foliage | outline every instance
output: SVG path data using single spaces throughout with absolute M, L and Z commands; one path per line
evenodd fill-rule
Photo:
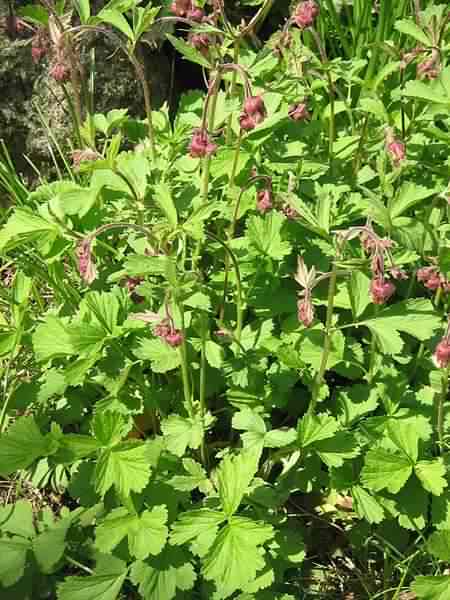
M 0 343 L 2 378 L 0 473 L 7 481 L 31 480 L 44 490 L 54 486 L 67 505 L 56 519 L 49 508 L 37 512 L 26 498 L 0 506 L 0 593 L 16 598 L 57 596 L 58 600 L 113 600 L 133 594 L 146 600 L 193 598 L 254 600 L 300 598 L 307 592 L 299 575 L 310 567 L 307 556 L 315 521 L 327 521 L 347 536 L 355 562 L 373 562 L 370 552 L 384 545 L 375 562 L 398 599 L 406 589 L 427 600 L 449 598 L 450 533 L 448 379 L 450 370 L 448 175 L 450 68 L 448 61 L 448 17 L 443 5 L 431 5 L 414 15 L 405 1 L 392 11 L 384 0 L 374 15 L 368 3 L 303 2 L 293 7 L 286 25 L 262 45 L 257 35 L 275 4 L 267 0 L 242 2 L 253 17 L 244 26 L 217 1 L 215 10 L 206 2 L 143 3 L 136 0 L 112 1 L 94 16 L 89 0 L 73 1 L 79 24 L 70 22 L 64 2 L 27 7 L 21 14 L 34 29 L 33 47 L 46 51 L 54 78 L 73 94 L 74 147 L 72 159 L 56 151 L 59 178 L 28 192 L 6 157 L 0 164 L 0 183 L 14 202 L 5 212 L 0 235 L 3 280 Z M 81 51 L 92 33 L 115 36 L 145 92 L 145 120 L 133 119 L 124 108 L 96 115 L 88 89 L 90 64 Z M 173 119 L 166 106 L 154 112 L 139 47 L 163 35 L 182 56 L 204 70 L 208 88 L 183 94 Z M 363 584 L 366 595 L 379 596 L 378 577 Z

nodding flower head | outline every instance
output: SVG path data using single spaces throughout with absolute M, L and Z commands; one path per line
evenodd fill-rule
M 314 307 L 312 303 L 312 297 L 308 294 L 303 298 L 299 298 L 297 304 L 297 312 L 298 320 L 307 328 L 311 326 L 314 320 Z
M 392 296 L 396 290 L 395 285 L 381 277 L 378 277 L 371 280 L 370 291 L 373 303 L 379 305 L 385 304 Z
M 258 191 L 257 196 L 257 208 L 259 212 L 263 214 L 269 211 L 273 208 L 272 197 L 272 193 L 270 189 L 266 188 L 266 189 Z
M 34 35 L 32 39 L 31 46 L 31 51 L 32 59 L 34 63 L 38 63 L 43 57 L 47 53 L 49 46 L 49 41 L 47 33 L 45 29 L 39 28 Z
M 165 337 L 164 340 L 165 338 L 166 343 L 172 347 L 178 347 L 183 343 L 184 339 L 183 332 L 182 334 L 181 330 L 176 329 L 172 329 Z
M 203 55 L 205 56 L 208 54 L 210 45 L 211 44 L 211 40 L 208 34 L 200 33 L 195 34 L 191 34 L 188 36 L 188 40 L 193 47 Z
M 62 62 L 56 62 L 50 69 L 49 73 L 52 78 L 56 81 L 60 83 L 64 83 L 68 81 L 70 77 L 70 70 L 67 65 Z
M 290 206 L 290 205 L 286 203 L 282 206 L 281 211 L 288 219 L 293 220 L 297 219 L 300 215 L 297 210 Z
M 446 368 L 450 363 L 450 344 L 449 335 L 445 335 L 437 345 L 433 354 L 433 361 L 435 365 L 439 368 Z
M 311 118 L 310 114 L 305 103 L 298 103 L 290 106 L 288 114 L 289 118 L 295 121 L 300 121 L 307 120 Z
M 293 18 L 296 24 L 300 29 L 304 29 L 312 26 L 315 20 L 319 13 L 319 7 L 317 3 L 313 0 L 305 0 L 299 3 L 294 13 Z
M 200 8 L 196 7 L 193 7 L 192 9 L 188 11 L 187 16 L 188 19 L 195 22 L 200 23 L 202 22 L 205 16 L 205 15 L 204 11 Z
M 81 150 L 74 150 L 71 155 L 74 168 L 78 170 L 82 163 L 95 161 L 102 157 L 95 151 L 88 148 Z
M 430 266 L 419 268 L 416 275 L 418 281 L 422 282 L 426 288 L 432 291 L 435 291 L 441 288 L 442 289 L 447 292 L 449 288 L 449 282 L 439 271 L 438 266 Z
M 199 128 L 194 130 L 192 139 L 189 146 L 190 155 L 194 158 L 202 158 L 214 154 L 217 149 L 217 145 L 211 141 L 206 129 Z
M 245 99 L 242 112 L 239 119 L 241 129 L 248 131 L 252 130 L 265 119 L 267 114 L 265 105 L 262 96 L 250 96 Z
M 97 272 L 92 254 L 92 239 L 88 237 L 80 242 L 77 247 L 76 252 L 78 260 L 78 264 L 77 264 L 79 273 L 83 281 L 84 281 L 89 285 L 97 278 Z
M 439 61 L 437 56 L 430 58 L 425 60 L 417 65 L 416 72 L 418 79 L 428 79 L 430 80 L 435 79 L 439 76 L 440 72 L 440 68 Z
M 171 12 L 177 16 L 184 17 L 193 9 L 192 0 L 174 0 L 170 7 Z
M 405 144 L 394 136 L 394 134 L 391 128 L 387 128 L 385 136 L 386 142 L 386 150 L 395 166 L 399 166 L 406 158 L 406 153 Z

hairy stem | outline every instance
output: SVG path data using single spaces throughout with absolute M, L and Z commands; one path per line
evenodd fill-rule
M 142 51 L 139 51 L 140 55 L 140 59 L 134 55 L 130 55 L 131 60 L 143 91 L 146 116 L 147 120 L 148 134 L 150 145 L 150 151 L 152 162 L 155 165 L 156 157 L 156 152 L 154 131 L 152 115 L 151 94 L 149 84 L 146 77 L 144 65 L 144 60 L 142 56 Z
M 438 455 L 442 454 L 444 449 L 444 417 L 445 415 L 444 404 L 447 399 L 449 388 L 450 365 L 443 370 L 442 377 L 442 386 L 441 393 L 437 395 L 436 400 L 436 437 L 437 435 L 436 452 Z

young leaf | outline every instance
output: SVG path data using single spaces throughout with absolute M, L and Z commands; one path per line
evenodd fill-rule
M 199 449 L 203 438 L 203 427 L 201 418 L 198 416 L 191 418 L 185 418 L 179 415 L 171 415 L 161 423 L 161 428 L 163 433 L 166 446 L 168 450 L 177 456 L 183 456 L 187 447 L 194 449 Z
M 109 574 L 105 574 L 82 577 L 68 577 L 57 587 L 57 596 L 58 600 L 116 600 L 124 582 L 127 573 L 126 570 L 122 572 L 113 572 Z
M 154 186 L 154 197 L 155 201 L 158 205 L 163 213 L 166 217 L 171 227 L 174 229 L 178 226 L 178 219 L 177 212 L 172 196 L 171 190 L 168 184 L 164 182 L 162 182 Z
M 219 494 L 225 514 L 229 517 L 235 513 L 241 502 L 257 470 L 260 454 L 260 449 L 253 449 L 251 450 L 243 450 L 237 455 L 229 455 L 224 458 L 217 469 L 216 474 Z
M 215 537 L 219 526 L 226 518 L 223 512 L 207 509 L 199 509 L 182 513 L 174 524 L 170 536 L 170 543 L 174 545 L 181 545 L 193 540 L 207 533 L 211 533 Z
M 127 20 L 123 14 L 117 10 L 105 8 L 98 13 L 96 20 L 97 21 L 108 23 L 120 31 L 131 41 L 135 38 L 132 30 Z
M 183 466 L 188 475 L 175 475 L 167 482 L 174 488 L 181 491 L 191 491 L 197 488 L 203 493 L 206 494 L 212 490 L 212 485 L 201 465 L 192 459 L 186 458 L 182 460 Z
M 446 468 L 441 458 L 433 460 L 422 460 L 417 463 L 414 468 L 415 473 L 421 482 L 425 490 L 436 496 L 440 496 L 448 484 L 445 477 L 446 473 Z
M 155 464 L 154 449 L 150 443 L 132 442 L 122 442 L 110 449 L 103 451 L 98 460 L 95 473 L 96 486 L 97 491 L 103 496 L 114 485 L 121 497 L 125 498 L 129 496 L 132 491 L 137 492 L 142 491 L 149 481 L 151 469 Z
M 416 40 L 427 47 L 431 47 L 433 43 L 421 27 L 418 26 L 413 20 L 407 19 L 403 19 L 401 20 L 397 20 L 395 24 L 395 28 L 399 31 L 414 38 Z
M 4 475 L 8 475 L 20 469 L 26 468 L 32 464 L 38 458 L 49 455 L 55 450 L 51 441 L 42 435 L 35 422 L 33 417 L 28 416 L 19 418 L 0 438 L 0 473 Z
M 361 481 L 365 486 L 374 491 L 378 491 L 385 489 L 394 494 L 398 492 L 406 483 L 413 471 L 413 466 L 407 456 L 392 453 L 380 448 L 379 449 L 369 450 L 366 455 L 365 462 L 361 475 Z
M 144 339 L 140 341 L 140 346 L 132 351 L 139 360 L 150 360 L 152 370 L 156 373 L 165 373 L 177 368 L 181 363 L 181 357 L 178 349 L 170 346 L 165 342 L 158 338 L 159 339 Z
M 203 565 L 202 573 L 206 580 L 214 580 L 218 594 L 218 598 L 229 598 L 236 590 L 241 589 L 255 579 L 258 572 L 264 568 L 265 562 L 261 554 L 259 547 L 273 536 L 273 530 L 270 525 L 258 523 L 243 517 L 234 517 L 219 533 Z
M 256 249 L 256 250 L 269 257 L 278 260 L 282 259 L 291 252 L 291 247 L 288 241 L 283 241 L 281 231 L 284 224 L 284 218 L 279 212 L 272 212 L 268 217 L 261 217 L 253 215 L 249 218 L 247 226 L 247 235 L 250 242 Z
M 96 529 L 96 545 L 102 553 L 109 553 L 121 542 L 123 538 L 127 537 L 130 554 L 140 560 L 144 560 L 151 554 L 156 555 L 160 553 L 166 542 L 168 531 L 166 524 L 167 520 L 167 509 L 163 506 L 155 506 L 150 510 L 146 510 L 139 515 L 135 514 L 129 514 L 125 507 L 114 509 Z

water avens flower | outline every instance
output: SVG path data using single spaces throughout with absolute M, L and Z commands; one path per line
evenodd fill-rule
M 68 81 L 70 77 L 70 70 L 67 65 L 61 62 L 57 62 L 52 65 L 49 71 L 50 76 L 56 81 L 60 83 L 64 83 Z
M 190 155 L 194 158 L 202 158 L 214 154 L 217 149 L 217 145 L 211 141 L 208 133 L 205 129 L 199 128 L 194 130 L 192 139 L 190 143 L 189 148 Z
M 437 345 L 433 354 L 433 361 L 435 365 L 439 368 L 445 368 L 449 366 L 450 362 L 450 340 L 448 335 L 445 335 Z
M 392 161 L 394 166 L 398 166 L 404 161 L 406 157 L 406 153 L 405 144 L 394 136 L 393 130 L 391 128 L 387 128 L 385 136 L 386 144 L 386 150 Z
M 303 103 L 298 103 L 290 106 L 288 113 L 289 118 L 295 121 L 310 120 L 311 116 L 307 108 L 306 104 L 302 102 Z
M 311 294 L 305 294 L 304 298 L 299 298 L 297 304 L 297 312 L 298 320 L 307 328 L 311 326 L 314 320 L 314 307 L 312 303 L 312 299 Z
M 391 282 L 385 280 L 381 277 L 372 279 L 370 287 L 371 298 L 373 303 L 379 305 L 385 304 L 392 296 L 396 290 L 395 285 Z
M 257 196 L 257 208 L 259 212 L 263 214 L 269 211 L 273 208 L 272 197 L 272 193 L 270 189 L 266 189 L 258 191 Z
M 182 17 L 187 16 L 188 12 L 193 9 L 192 0 L 174 0 L 170 7 L 171 12 L 177 16 Z
M 205 56 L 208 54 L 211 41 L 209 35 L 202 33 L 198 33 L 194 34 L 190 34 L 188 38 L 189 43 L 198 51 Z
M 319 13 L 319 5 L 313 0 L 306 0 L 299 3 L 293 15 L 293 19 L 297 26 L 301 29 L 305 29 L 312 26 L 315 20 Z
M 172 347 L 178 347 L 183 343 L 184 339 L 183 335 L 181 331 L 177 329 L 173 329 L 165 336 L 164 340 L 165 338 L 166 343 Z
M 262 96 L 249 96 L 244 100 L 243 109 L 239 119 L 241 129 L 248 131 L 252 130 L 266 118 L 267 112 Z
M 78 244 L 76 251 L 78 262 L 77 267 L 82 280 L 86 282 L 89 286 L 97 277 L 97 272 L 92 254 L 92 239 L 88 236 Z

